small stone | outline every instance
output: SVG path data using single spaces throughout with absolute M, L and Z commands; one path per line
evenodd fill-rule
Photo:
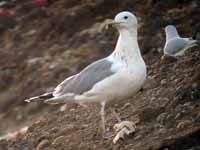
M 60 107 L 60 111 L 63 112 L 67 109 L 67 104 L 65 104 Z
M 142 135 L 138 135 L 134 137 L 135 140 L 139 140 L 138 139 L 142 138 Z
M 52 143 L 52 145 L 63 143 L 64 140 L 65 142 L 66 136 L 60 136 L 56 138 Z
M 190 125 L 191 123 L 191 121 L 189 120 L 185 120 L 180 122 L 179 122 L 177 126 L 178 129 L 182 129 Z
M 49 140 L 45 139 L 43 140 L 37 145 L 36 150 L 42 150 L 49 145 Z
M 168 80 L 165 79 L 161 80 L 160 84 L 161 82 L 161 85 L 164 85 L 168 82 L 166 81 Z
M 157 123 L 158 122 L 163 125 L 165 122 L 168 115 L 167 113 L 162 113 L 157 117 L 156 121 L 157 119 Z
M 27 63 L 29 66 L 37 64 L 43 60 L 41 57 L 34 57 L 36 58 L 31 58 L 27 60 Z
M 175 77 L 174 75 L 170 77 L 170 80 L 173 81 L 176 79 L 176 75 Z
M 122 108 L 122 110 L 126 109 L 126 108 L 131 106 L 131 104 L 130 103 L 126 103 Z
M 67 126 L 61 129 L 60 134 L 65 135 L 72 132 L 74 130 L 75 126 L 72 124 L 68 124 Z
M 31 30 L 29 31 L 24 35 L 26 36 L 30 36 L 34 35 L 37 31 L 35 30 Z
M 68 111 L 73 112 L 76 110 L 73 108 Z
M 177 113 L 177 116 L 176 114 L 175 119 L 178 119 L 182 114 L 181 113 Z

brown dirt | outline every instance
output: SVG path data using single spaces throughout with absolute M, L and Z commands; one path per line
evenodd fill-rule
M 191 35 L 196 30 L 200 30 L 199 17 L 199 0 L 187 1 L 174 1 L 170 0 L 162 1 L 145 0 L 144 2 L 127 0 L 122 2 L 118 1 L 105 1 L 101 0 L 95 1 L 84 0 L 80 1 L 70 0 L 58 0 L 46 8 L 38 9 L 34 8 L 28 9 L 32 6 L 26 3 L 18 6 L 20 11 L 16 15 L 9 18 L 4 26 L 0 26 L 0 59 L 0 134 L 4 134 L 26 125 L 30 126 L 27 133 L 18 137 L 14 140 L 0 140 L 0 150 L 8 149 L 13 150 L 46 149 L 50 150 L 91 149 L 104 150 L 115 149 L 158 150 L 195 150 L 200 149 L 199 139 L 200 135 L 200 76 L 199 72 L 200 66 L 200 53 L 199 48 L 193 48 L 183 57 L 177 60 L 171 60 L 169 59 L 161 60 L 161 54 L 158 53 L 158 49 L 162 47 L 165 38 L 162 29 L 167 24 L 175 22 L 181 35 Z M 102 33 L 98 31 L 101 24 L 106 18 L 111 18 L 118 12 L 126 9 L 135 11 L 137 15 L 142 17 L 143 24 L 139 31 L 139 38 L 140 46 L 144 54 L 145 61 L 148 66 L 148 79 L 142 91 L 130 99 L 124 101 L 120 104 L 111 105 L 117 110 L 123 120 L 131 120 L 140 119 L 135 134 L 127 137 L 122 141 L 115 145 L 112 144 L 112 139 L 102 140 L 101 135 L 100 126 L 99 105 L 92 105 L 88 108 L 83 108 L 74 104 L 69 104 L 64 112 L 59 110 L 61 106 L 51 106 L 39 103 L 26 104 L 23 100 L 26 98 L 49 91 L 66 77 L 75 73 L 91 62 L 110 53 L 109 49 L 113 49 L 117 35 L 115 31 L 111 30 Z M 107 127 L 113 133 L 112 126 L 117 122 L 107 108 Z

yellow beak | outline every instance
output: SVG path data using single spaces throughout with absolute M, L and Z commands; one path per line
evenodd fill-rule
M 119 22 L 117 22 L 112 19 L 108 19 L 107 22 L 107 26 L 116 27 L 121 23 Z
M 108 30 L 110 27 L 117 27 L 120 23 L 117 22 L 112 19 L 106 19 L 102 25 L 101 24 L 100 31 Z

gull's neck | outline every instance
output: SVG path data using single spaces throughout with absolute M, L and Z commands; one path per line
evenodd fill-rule
M 114 59 L 123 63 L 129 64 L 131 65 L 141 63 L 145 64 L 144 63 L 144 61 L 141 55 L 140 50 L 138 45 L 137 36 L 137 29 L 128 29 L 130 30 L 124 29 L 120 29 L 119 32 L 120 33 L 115 50 L 111 55 Z
M 166 40 L 169 41 L 171 39 L 180 37 L 176 29 L 171 29 L 173 30 L 168 30 L 166 33 Z

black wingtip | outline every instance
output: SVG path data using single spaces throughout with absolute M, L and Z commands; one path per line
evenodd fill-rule
M 42 95 L 37 96 L 24 100 L 24 101 L 29 103 L 32 102 L 38 101 L 45 100 L 52 98 L 53 98 L 53 95 L 51 91 L 50 93 L 46 93 Z
M 49 99 L 54 97 L 52 92 L 48 93 L 46 93 L 42 95 L 38 96 L 38 98 L 43 99 Z

